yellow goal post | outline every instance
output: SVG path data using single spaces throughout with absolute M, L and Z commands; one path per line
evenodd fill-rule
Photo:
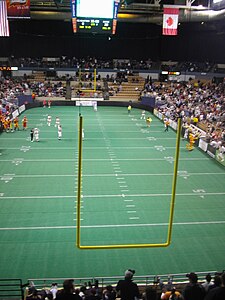
M 79 123 L 79 134 L 78 141 L 79 139 L 78 150 L 78 178 L 77 201 L 77 207 L 76 230 L 76 244 L 77 248 L 86 250 L 109 249 L 114 249 L 137 248 L 143 248 L 164 247 L 168 247 L 171 243 L 174 212 L 177 180 L 178 167 L 180 146 L 181 124 L 181 120 L 179 117 L 178 122 L 176 138 L 176 149 L 175 154 L 174 169 L 172 185 L 172 191 L 170 204 L 169 223 L 168 222 L 167 238 L 164 243 L 154 243 L 132 244 L 126 244 L 104 245 L 81 245 L 81 196 L 82 162 L 82 134 L 83 122 L 83 118 L 80 114 Z

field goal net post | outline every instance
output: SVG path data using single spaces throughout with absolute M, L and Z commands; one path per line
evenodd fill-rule
M 169 221 L 168 223 L 167 238 L 166 242 L 162 243 L 154 243 L 132 244 L 98 245 L 81 245 L 81 187 L 82 181 L 81 183 L 82 175 L 82 136 L 83 122 L 83 118 L 80 114 L 79 119 L 79 125 L 78 148 L 78 178 L 77 201 L 77 210 L 76 233 L 76 244 L 77 248 L 85 250 L 109 249 L 114 249 L 137 248 L 145 248 L 164 247 L 168 247 L 171 243 L 172 233 L 173 221 L 175 202 L 176 190 L 177 178 L 179 155 L 180 146 L 181 126 L 181 120 L 179 117 L 178 122 L 176 138 L 176 148 L 174 165 L 174 169 L 172 187 L 172 191 L 170 205 Z

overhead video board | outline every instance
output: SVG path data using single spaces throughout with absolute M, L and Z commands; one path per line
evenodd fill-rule
M 120 0 L 71 0 L 72 19 L 73 29 L 73 33 L 92 33 L 103 34 L 101 33 L 115 34 L 116 30 L 117 21 L 117 17 Z

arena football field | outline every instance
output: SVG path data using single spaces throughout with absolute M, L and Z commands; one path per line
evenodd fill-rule
M 162 122 L 151 115 L 152 121 L 151 127 L 147 128 L 145 121 L 140 119 L 141 110 L 133 108 L 129 116 L 126 107 L 99 107 L 96 113 L 92 107 L 82 107 L 54 106 L 50 109 L 41 107 L 28 110 L 20 117 L 20 126 L 23 115 L 28 117 L 28 130 L 1 134 L 0 139 L 0 248 L 1 256 L 0 273 L 2 278 L 65 278 L 107 276 L 121 276 L 127 268 L 135 269 L 137 275 L 164 274 L 211 271 L 223 271 L 225 263 L 225 168 L 196 148 L 190 152 L 186 150 L 186 141 L 181 139 L 172 241 L 169 247 L 99 250 L 81 250 L 76 247 L 76 218 L 78 159 L 78 130 L 79 112 L 82 116 L 85 134 L 82 155 L 81 227 L 81 245 L 147 244 L 165 243 L 167 237 L 176 144 L 176 133 L 171 129 L 165 133 Z M 30 129 L 34 127 L 40 128 L 40 141 L 30 143 Z M 63 132 L 62 140 L 58 140 L 54 122 L 57 115 L 61 121 Z M 52 117 L 52 124 L 48 128 L 46 119 L 49 113 Z

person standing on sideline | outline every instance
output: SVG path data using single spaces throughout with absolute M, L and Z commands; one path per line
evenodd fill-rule
M 62 136 L 62 127 L 60 124 L 58 127 L 58 140 L 61 140 Z
M 48 100 L 48 107 L 50 110 L 51 106 L 51 100 Z
M 132 108 L 130 104 L 127 109 L 128 109 L 128 114 L 132 113 L 131 112 L 131 110 Z
M 169 119 L 165 118 L 164 117 L 164 121 L 165 131 L 168 131 L 169 125 L 170 124 Z
M 45 100 L 43 100 L 43 107 L 46 108 L 47 101 Z
M 8 123 L 9 131 L 13 132 L 14 131 L 13 128 L 13 123 L 11 119 L 10 120 L 10 116 L 8 119 Z
M 97 102 L 98 101 L 94 102 L 93 106 L 95 113 L 97 110 Z
M 47 117 L 47 125 L 50 126 L 51 126 L 51 122 L 52 118 L 49 114 Z
M 117 290 L 118 295 L 121 299 L 122 300 L 131 300 L 140 299 L 140 293 L 137 284 L 133 282 L 132 278 L 135 273 L 135 271 L 129 269 L 125 271 L 125 277 L 123 280 L 119 280 L 116 287 L 116 292 Z
M 14 120 L 14 131 L 19 130 L 19 120 L 17 116 Z
M 24 130 L 28 129 L 27 128 L 27 121 L 28 123 L 27 118 L 25 115 L 24 118 L 22 120 L 23 131 Z

